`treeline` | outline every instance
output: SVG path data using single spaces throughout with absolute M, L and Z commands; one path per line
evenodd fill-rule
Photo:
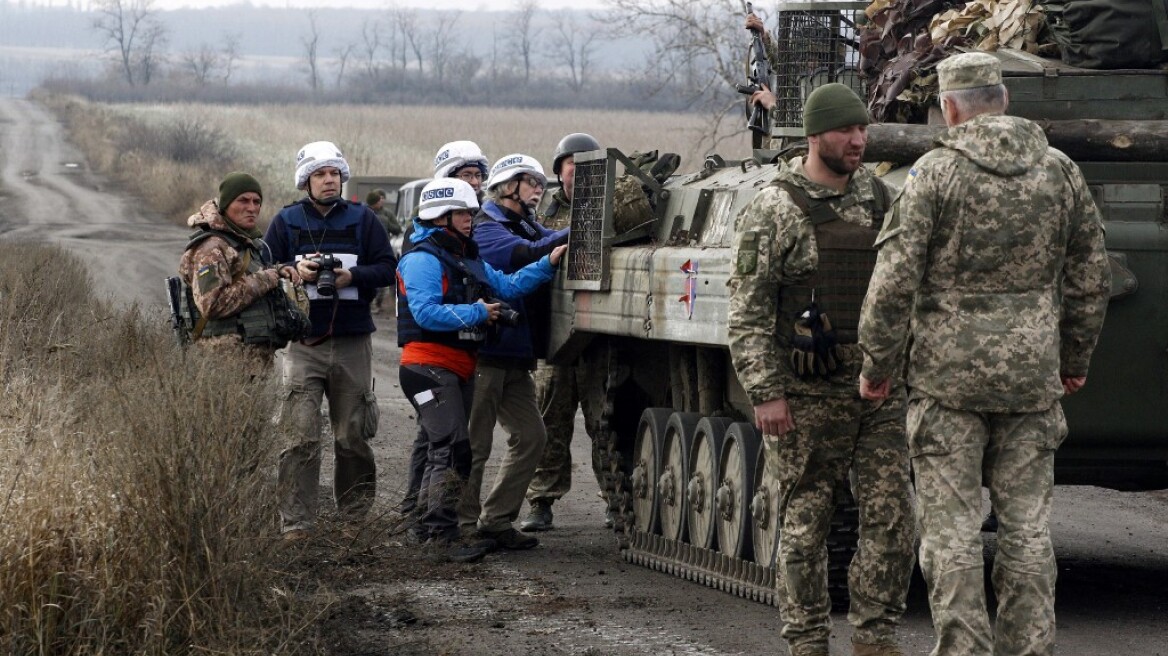
M 577 108 L 670 111 L 686 111 L 694 105 L 682 94 L 667 90 L 652 93 L 652 87 L 642 79 L 608 77 L 591 82 L 586 89 L 576 91 L 567 79 L 550 77 L 524 82 L 521 75 L 509 72 L 450 78 L 439 82 L 411 70 L 385 68 L 371 74 L 361 71 L 350 74 L 340 84 L 315 91 L 302 84 L 248 81 L 199 85 L 180 74 L 167 74 L 147 85 L 132 86 L 109 74 L 97 77 L 60 75 L 46 79 L 41 86 L 50 92 L 72 94 L 100 102 L 147 102 L 166 103 L 191 101 L 230 104 L 310 103 L 333 104 L 394 104 L 407 105 L 460 104 L 479 107 Z

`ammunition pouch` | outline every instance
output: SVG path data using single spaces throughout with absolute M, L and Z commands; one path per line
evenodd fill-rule
M 191 288 L 184 283 L 181 308 L 184 326 L 193 341 L 201 338 L 225 335 L 238 335 L 244 344 L 266 346 L 276 349 L 282 348 L 290 342 L 303 339 L 312 330 L 307 310 L 308 298 L 303 287 L 281 279 L 281 284 L 267 293 L 242 311 L 230 317 L 204 321 L 194 302 Z

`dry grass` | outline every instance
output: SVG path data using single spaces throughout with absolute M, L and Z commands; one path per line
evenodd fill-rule
M 218 180 L 235 167 L 255 173 L 265 190 L 266 215 L 301 197 L 293 185 L 295 154 L 304 143 L 317 140 L 335 141 L 345 154 L 355 175 L 382 175 L 427 176 L 432 170 L 432 159 L 441 144 L 458 139 L 473 139 L 492 160 L 516 151 L 533 155 L 549 168 L 555 146 L 563 135 L 573 132 L 590 132 L 606 145 L 616 146 L 627 152 L 649 149 L 680 153 L 683 171 L 697 170 L 705 153 L 694 150 L 708 127 L 703 117 L 696 114 L 585 110 L 568 111 L 463 107 L 322 105 L 229 106 L 200 104 L 136 105 L 101 104 L 56 96 L 41 96 L 68 125 L 71 135 L 97 170 L 116 177 L 157 207 L 170 220 L 184 220 L 201 202 L 213 196 Z M 173 130 L 176 125 L 195 125 L 220 136 L 229 158 L 221 154 L 193 163 L 167 161 L 145 150 L 141 135 Z
M 290 645 L 303 638 L 285 619 L 292 616 L 271 563 L 276 562 L 270 471 L 276 457 L 270 427 L 275 393 L 268 383 L 239 375 L 231 365 L 175 346 L 165 327 L 143 320 L 136 311 L 118 312 L 91 298 L 82 264 L 55 247 L 0 242 L 0 352 L 0 589 L 0 652 L 15 654 L 69 654 L 296 653 Z

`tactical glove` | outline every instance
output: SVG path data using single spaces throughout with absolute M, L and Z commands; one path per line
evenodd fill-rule
M 796 376 L 802 379 L 809 379 L 815 377 L 826 377 L 838 370 L 840 362 L 837 346 L 838 342 L 836 334 L 827 315 L 820 313 L 817 305 L 812 303 L 800 314 L 793 327 L 790 358 L 791 367 Z
M 790 362 L 792 370 L 797 377 L 803 379 L 809 379 L 826 373 L 822 361 L 819 360 L 815 349 L 813 328 L 801 319 L 794 324 L 793 336 L 791 341 Z

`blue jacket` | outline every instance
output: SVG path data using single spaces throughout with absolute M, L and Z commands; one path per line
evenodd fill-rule
M 525 218 L 499 205 L 494 200 L 487 200 L 475 218 L 473 236 L 484 262 L 503 271 L 513 271 L 549 254 L 555 247 L 567 243 L 569 230 L 552 231 L 539 224 L 532 218 Z M 536 359 L 544 357 L 547 344 L 547 329 L 550 313 L 546 290 L 510 304 L 522 315 L 521 325 L 514 327 L 502 327 L 498 340 L 483 346 L 480 350 L 480 358 L 507 366 L 511 365 L 534 368 Z
M 422 250 L 413 249 L 404 255 L 398 265 L 398 275 L 405 290 L 409 310 L 418 326 L 430 331 L 455 331 L 480 325 L 488 321 L 487 309 L 481 303 L 443 304 L 443 263 L 432 254 Z M 488 264 L 484 264 L 485 281 L 500 298 L 510 301 L 528 294 L 553 278 L 555 271 L 546 255 L 530 265 L 510 274 L 504 274 Z M 415 244 L 425 241 L 432 233 L 445 229 L 432 226 L 415 218 L 413 235 L 409 239 Z
M 336 204 L 326 217 L 322 217 L 307 197 L 281 209 L 273 219 L 263 238 L 271 249 L 274 260 L 283 264 L 294 264 L 298 257 L 318 252 L 339 255 L 356 255 L 356 265 L 347 268 L 352 274 L 352 286 L 358 290 L 358 298 L 354 300 L 314 299 L 309 306 L 312 329 L 309 338 L 325 335 L 332 324 L 332 334 L 336 336 L 369 334 L 376 330 L 370 312 L 370 303 L 376 296 L 377 289 L 392 285 L 396 262 L 385 229 L 367 206 L 342 200 Z

